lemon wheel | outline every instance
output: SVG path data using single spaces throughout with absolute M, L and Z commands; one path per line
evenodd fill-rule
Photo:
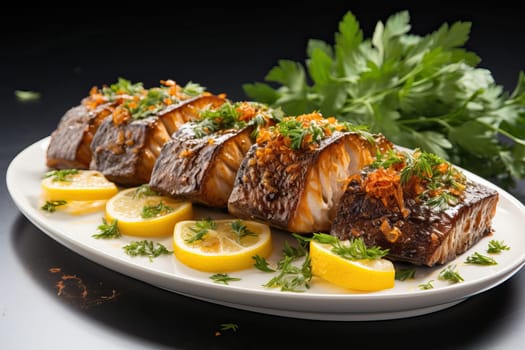
M 51 175 L 43 179 L 41 183 L 42 195 L 45 200 L 86 201 L 94 201 L 108 199 L 115 195 L 118 191 L 117 186 L 105 178 L 103 174 L 98 171 L 90 170 L 73 170 L 69 174 L 59 178 Z M 54 172 L 60 172 L 60 170 Z
M 312 274 L 336 285 L 349 289 L 363 291 L 375 291 L 392 288 L 394 286 L 395 270 L 391 261 L 384 259 L 380 259 L 370 260 L 366 259 L 360 260 L 349 260 L 341 257 L 331 251 L 331 245 L 310 241 L 310 254 L 312 270 Z
M 108 223 L 118 219 L 118 226 L 120 231 L 123 235 L 157 237 L 168 236 L 172 234 L 175 224 L 182 220 L 187 220 L 192 218 L 192 202 L 176 200 L 166 196 L 154 195 L 138 195 L 137 188 L 129 188 L 122 191 L 107 201 L 105 211 L 105 216 Z M 145 218 L 144 213 L 149 213 Z
M 174 232 L 173 248 L 176 258 L 185 265 L 201 271 L 221 273 L 246 269 L 252 267 L 254 263 L 253 256 L 257 255 L 267 258 L 272 251 L 271 232 L 268 225 L 246 220 L 228 219 L 222 220 L 208 221 L 213 223 L 206 228 L 197 221 L 182 221 L 176 224 Z

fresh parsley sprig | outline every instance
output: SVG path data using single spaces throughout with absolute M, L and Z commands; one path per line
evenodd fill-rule
M 232 231 L 236 236 L 238 241 L 240 241 L 243 237 L 250 236 L 257 236 L 257 234 L 250 230 L 248 228 L 241 220 L 233 220 L 231 224 Z
M 351 239 L 351 240 L 343 242 L 336 237 L 325 233 L 314 233 L 311 239 L 320 243 L 332 245 L 332 252 L 346 259 L 351 260 L 368 259 L 372 260 L 379 259 L 387 255 L 389 251 L 388 249 L 382 249 L 378 246 L 368 247 L 367 246 L 361 237 Z
M 504 241 L 491 240 L 488 245 L 487 252 L 490 254 L 497 254 L 504 250 L 510 250 L 510 246 L 506 245 Z
M 215 282 L 215 283 L 227 285 L 229 284 L 229 282 L 239 281 L 241 280 L 240 278 L 232 277 L 225 273 L 218 273 L 210 276 L 209 278 Z
M 66 182 L 70 182 L 72 180 L 68 177 L 79 173 L 79 170 L 75 169 L 61 169 L 59 170 L 54 170 L 47 172 L 44 174 L 44 178 L 47 178 L 51 177 L 53 182 L 58 181 Z
M 149 240 L 142 240 L 140 241 L 133 241 L 123 247 L 125 253 L 133 257 L 138 256 L 143 256 L 148 257 L 150 261 L 153 261 L 153 258 L 159 257 L 161 255 L 168 255 L 174 253 L 168 250 L 163 244 Z
M 401 268 L 395 270 L 395 280 L 404 281 L 408 279 L 413 279 L 415 278 L 416 270 L 415 268 Z
M 196 222 L 194 226 L 189 229 L 194 232 L 194 235 L 193 235 L 185 240 L 188 243 L 193 243 L 199 240 L 202 240 L 209 230 L 215 230 L 217 227 L 217 222 L 210 218 L 205 218 Z
M 525 72 L 520 72 L 515 90 L 511 94 L 496 84 L 490 71 L 477 67 L 480 57 L 464 48 L 470 34 L 471 22 L 446 23 L 436 30 L 422 37 L 411 33 L 410 17 L 407 11 L 392 14 L 385 22 L 379 21 L 371 37 L 366 38 L 355 16 L 350 12 L 345 14 L 339 24 L 333 45 L 315 38 L 308 42 L 306 64 L 283 59 L 263 78 L 275 86 L 259 82 L 243 85 L 245 93 L 253 100 L 266 103 L 275 108 L 281 107 L 287 115 L 298 115 L 316 110 L 327 116 L 335 116 L 341 120 L 369 126 L 372 133 L 382 133 L 396 144 L 411 148 L 420 147 L 506 187 L 513 185 L 516 178 L 525 178 Z
M 49 201 L 46 201 L 44 205 L 40 208 L 43 210 L 51 213 L 55 212 L 57 207 L 66 205 L 67 203 L 67 201 L 63 200 L 53 200 Z
M 151 187 L 147 184 L 142 184 L 136 189 L 133 195 L 133 199 L 138 199 L 150 196 L 159 196 L 159 193 L 151 189 Z
M 450 265 L 440 271 L 439 276 L 438 274 L 438 279 L 442 280 L 446 280 L 451 282 L 454 283 L 463 282 L 464 280 L 462 276 L 459 273 L 456 268 L 456 265 Z
M 480 252 L 476 252 L 466 258 L 465 263 L 471 264 L 484 265 L 496 265 L 498 264 L 494 258 L 478 253 Z
M 142 208 L 141 215 L 142 218 L 150 218 L 162 216 L 167 214 L 171 212 L 173 212 L 174 208 L 167 205 L 160 201 L 158 204 L 154 205 L 147 205 Z
M 99 233 L 94 234 L 91 236 L 97 239 L 110 239 L 117 238 L 121 237 L 121 233 L 118 226 L 118 220 L 114 220 L 110 223 L 107 222 L 105 218 L 102 218 L 102 224 L 100 224 L 97 228 L 99 232 Z

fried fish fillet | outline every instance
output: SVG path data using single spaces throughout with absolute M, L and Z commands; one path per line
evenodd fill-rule
M 270 136 L 270 140 L 258 142 L 251 147 L 240 167 L 228 203 L 229 212 L 233 215 L 242 218 L 263 221 L 274 227 L 297 233 L 308 233 L 329 230 L 335 213 L 335 207 L 343 192 L 344 181 L 348 176 L 356 173 L 372 161 L 373 157 L 378 150 L 386 151 L 392 144 L 381 135 L 372 135 L 372 139 L 358 132 L 332 130 L 330 125 L 324 125 L 319 116 L 306 115 L 297 117 L 299 122 L 288 119 L 278 124 L 272 131 L 278 135 Z M 307 131 L 317 128 L 330 130 L 317 142 L 306 142 L 311 136 Z M 302 146 L 297 149 L 290 147 L 297 138 L 291 139 L 289 135 L 300 135 L 304 130 Z M 283 135 L 285 129 L 288 134 Z M 292 124 L 295 129 L 291 131 Z
M 209 94 L 205 94 L 168 106 L 154 115 L 143 119 L 134 119 L 127 117 L 122 118 L 117 109 L 110 118 L 105 119 L 98 129 L 91 144 L 91 150 L 93 154 L 90 168 L 101 171 L 108 179 L 124 186 L 133 186 L 148 183 L 156 160 L 159 155 L 164 144 L 169 140 L 171 135 L 185 123 L 197 118 L 201 110 L 218 107 L 226 101 L 223 97 Z
M 343 240 L 355 237 L 362 237 L 367 245 L 380 247 L 389 250 L 388 259 L 429 266 L 448 263 L 467 250 L 482 238 L 492 232 L 492 220 L 495 214 L 498 200 L 498 192 L 450 172 L 450 165 L 441 166 L 439 162 L 432 166 L 425 166 L 425 172 L 420 179 L 415 175 L 409 178 L 405 175 L 415 173 L 402 167 L 396 170 L 379 168 L 367 170 L 350 180 L 339 203 L 331 230 L 331 234 Z M 428 175 L 430 168 L 439 181 L 433 181 Z M 451 188 L 439 187 L 441 182 L 453 184 Z

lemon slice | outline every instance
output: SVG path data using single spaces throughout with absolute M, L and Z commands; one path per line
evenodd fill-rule
M 336 254 L 331 251 L 332 246 L 328 244 L 324 244 L 312 241 L 310 243 L 310 256 L 311 260 L 312 274 L 336 285 L 349 289 L 364 291 L 375 291 L 392 288 L 394 285 L 395 269 L 391 261 L 384 259 L 380 259 L 370 260 L 366 259 L 360 260 L 348 260 Z
M 234 219 L 208 220 L 213 225 L 199 225 L 204 221 L 182 221 L 176 224 L 174 232 L 173 249 L 175 255 L 179 261 L 188 266 L 195 269 L 208 272 L 227 272 L 241 270 L 252 267 L 254 263 L 253 256 L 257 255 L 267 258 L 272 251 L 271 234 L 269 226 L 258 222 Z
M 166 196 L 152 195 L 137 195 L 138 187 L 123 190 L 107 201 L 105 211 L 106 221 L 111 222 L 118 219 L 118 226 L 120 231 L 123 235 L 140 236 L 167 236 L 172 234 L 175 225 L 178 221 L 192 219 L 192 202 L 176 200 Z M 143 216 L 143 212 L 148 213 L 147 217 Z
M 75 170 L 75 173 L 69 174 L 60 178 L 53 176 L 46 177 L 41 182 L 42 193 L 45 200 L 56 200 L 77 201 L 92 201 L 108 199 L 115 195 L 118 191 L 117 187 L 114 183 L 107 180 L 101 172 L 90 170 Z

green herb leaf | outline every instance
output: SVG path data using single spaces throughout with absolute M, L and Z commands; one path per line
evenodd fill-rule
M 23 90 L 15 90 L 14 93 L 17 100 L 23 102 L 29 102 L 39 100 L 41 97 L 41 93 L 33 91 Z
M 426 290 L 433 289 L 434 287 L 432 283 L 434 281 L 432 280 L 428 281 L 427 283 L 421 284 L 418 285 L 418 288 L 422 290 Z
M 97 228 L 100 232 L 96 234 L 94 234 L 91 236 L 97 239 L 110 239 L 122 237 L 118 227 L 118 220 L 113 220 L 112 223 L 108 223 L 105 218 L 102 218 L 102 224 L 97 227 Z
M 146 197 L 151 196 L 158 196 L 160 195 L 158 192 L 154 191 L 150 188 L 149 184 L 142 184 L 136 189 L 134 195 L 133 194 L 133 199 L 137 199 Z
M 125 253 L 133 257 L 138 256 L 143 256 L 148 257 L 151 262 L 153 259 L 161 255 L 168 255 L 174 253 L 168 250 L 163 244 L 149 240 L 143 240 L 141 241 L 133 241 L 123 247 Z
M 52 213 L 56 211 L 56 207 L 66 205 L 67 203 L 67 201 L 63 200 L 55 200 L 51 201 L 46 201 L 46 203 L 40 208 L 43 210 Z
M 271 268 L 270 267 L 268 262 L 265 258 L 258 255 L 256 255 L 251 257 L 255 260 L 254 267 L 261 271 L 266 272 L 275 272 L 275 270 Z
M 262 286 L 269 288 L 278 288 L 282 291 L 299 292 L 303 292 L 310 287 L 309 284 L 312 277 L 310 257 L 307 255 L 302 265 L 297 267 L 293 263 L 295 258 L 286 255 L 279 261 L 278 275 L 273 278 Z
M 187 95 L 192 96 L 198 96 L 204 93 L 206 89 L 206 88 L 196 83 L 190 81 L 182 88 L 182 92 Z
M 227 331 L 232 330 L 230 331 L 236 332 L 239 328 L 240 327 L 236 324 L 232 323 L 222 323 L 224 324 L 220 324 L 220 330 L 223 331 Z
M 75 169 L 62 169 L 60 170 L 56 170 L 50 171 L 44 174 L 44 178 L 47 178 L 52 177 L 52 181 L 60 181 L 67 182 L 72 181 L 68 178 L 70 175 L 74 175 L 79 173 L 79 170 Z
M 313 240 L 325 244 L 330 244 L 332 247 L 332 252 L 346 259 L 351 260 L 369 259 L 372 260 L 379 259 L 387 255 L 389 251 L 388 249 L 382 249 L 377 246 L 371 247 L 367 247 L 364 241 L 361 237 L 351 239 L 347 241 L 341 241 L 334 236 L 322 233 L 314 233 L 312 239 Z
M 456 283 L 464 281 L 464 280 L 460 275 L 456 269 L 456 265 L 449 265 L 441 271 L 438 277 L 441 280 L 445 280 L 449 281 L 453 283 Z
M 228 285 L 230 281 L 231 282 L 236 281 L 240 281 L 241 279 L 239 278 L 231 277 L 227 274 L 223 273 L 218 273 L 208 277 L 211 279 L 216 283 Z
M 488 265 L 497 265 L 497 262 L 492 258 L 481 254 L 477 252 L 474 253 L 474 254 L 467 257 L 465 262 L 469 264 Z
M 236 234 L 238 242 L 239 241 L 244 237 L 249 236 L 257 236 L 257 234 L 248 229 L 246 225 L 243 224 L 241 220 L 236 220 L 231 223 L 232 232 Z
M 492 241 L 489 241 L 487 252 L 491 254 L 495 254 L 499 253 L 504 250 L 510 250 L 510 247 L 503 242 L 505 241 L 490 240 Z
M 416 271 L 416 269 L 414 268 L 402 268 L 400 269 L 396 269 L 395 272 L 395 280 L 406 281 L 404 280 L 410 279 L 414 279 Z
M 213 220 L 210 218 L 206 218 L 196 222 L 194 227 L 190 227 L 190 231 L 191 229 L 195 234 L 189 238 L 184 241 L 188 243 L 193 243 L 199 240 L 202 240 L 209 230 L 215 230 L 217 227 L 217 223 Z
M 144 218 L 150 218 L 162 216 L 167 214 L 173 211 L 174 209 L 175 208 L 165 205 L 161 200 L 157 205 L 145 206 L 142 208 L 141 217 Z
M 109 101 L 113 101 L 117 96 L 122 95 L 127 95 L 132 96 L 140 94 L 144 91 L 143 84 L 140 82 L 134 84 L 130 81 L 126 79 L 119 77 L 117 83 L 112 84 L 108 87 L 106 86 L 102 88 L 102 93 Z

